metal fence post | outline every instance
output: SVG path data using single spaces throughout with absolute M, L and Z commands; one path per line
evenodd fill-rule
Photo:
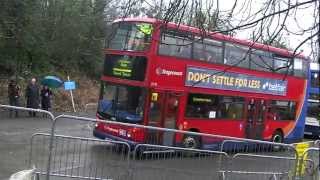
M 53 143 L 55 132 L 55 127 L 57 119 L 60 119 L 58 118 L 63 117 L 63 115 L 59 115 L 59 116 L 53 118 L 51 129 L 50 135 L 49 146 L 49 152 L 47 165 L 46 176 L 46 180 L 49 180 L 50 179 L 50 175 L 51 161 L 52 157 Z

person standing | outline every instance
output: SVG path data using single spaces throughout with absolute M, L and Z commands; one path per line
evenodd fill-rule
M 9 105 L 14 106 L 19 106 L 20 91 L 20 87 L 17 84 L 15 80 L 11 79 L 9 82 L 8 87 L 8 91 Z M 18 110 L 15 110 L 15 117 L 18 117 Z M 10 110 L 10 117 L 12 117 L 12 114 L 13 110 Z
M 41 108 L 44 110 L 49 111 L 49 108 L 51 108 L 51 98 L 53 94 L 51 90 L 47 87 L 49 86 L 44 85 L 46 86 L 43 86 L 43 87 L 40 94 L 41 96 Z
M 32 78 L 30 84 L 27 86 L 26 91 L 27 107 L 28 108 L 38 109 L 39 107 L 39 88 L 37 84 L 36 83 L 36 79 L 34 78 Z M 31 112 L 30 110 L 29 115 L 34 117 L 36 116 L 36 112 Z

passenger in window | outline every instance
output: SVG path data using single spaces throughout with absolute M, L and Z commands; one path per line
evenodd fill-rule
M 176 97 L 171 97 L 170 99 L 169 97 L 168 104 L 168 116 L 175 116 L 176 114 L 177 109 L 178 105 L 178 101 Z
M 210 106 L 208 104 L 204 104 L 206 105 L 203 105 L 202 112 L 202 116 L 205 118 L 209 118 Z
M 194 48 L 193 52 L 194 58 L 202 61 L 206 61 L 207 59 L 206 60 L 207 53 L 204 48 Z
M 270 106 L 272 107 L 268 107 L 267 118 L 267 119 L 278 120 L 279 120 L 279 117 L 276 111 L 277 111 L 275 106 Z
M 214 58 L 212 54 L 208 52 L 205 53 L 205 58 L 207 62 L 214 62 Z
M 202 108 L 200 106 L 196 107 L 195 111 L 196 109 L 195 116 L 195 117 L 199 118 L 203 118 L 204 117 L 203 112 L 203 108 Z
M 218 113 L 217 117 L 222 118 L 226 118 L 227 116 L 227 108 L 226 104 L 222 104 L 218 107 L 220 107 L 218 111 Z
M 243 110 L 243 104 L 237 103 L 238 104 L 234 104 L 236 111 L 236 119 L 240 119 L 243 118 L 243 114 L 242 116 Z
M 189 46 L 185 45 L 181 45 L 181 46 L 177 48 L 178 53 L 178 57 L 188 57 L 186 58 L 190 57 L 190 50 Z
M 131 49 L 136 50 L 141 50 L 139 51 L 144 50 L 145 46 L 144 48 L 144 43 L 142 39 L 135 39 L 134 41 L 133 48 Z
M 235 105 L 236 104 L 230 104 L 228 110 L 227 115 L 228 119 L 236 119 L 237 117 L 237 109 Z
M 151 102 L 150 105 L 149 115 L 151 124 L 154 125 L 158 124 L 156 123 L 159 122 L 161 116 L 160 115 L 160 109 L 161 107 L 159 103 L 157 102 Z

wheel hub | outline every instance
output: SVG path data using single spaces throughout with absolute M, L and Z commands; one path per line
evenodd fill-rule
M 274 142 L 280 143 L 281 141 L 281 136 L 279 135 L 275 135 L 273 139 L 273 143 Z
M 188 138 L 185 138 L 184 143 L 185 147 L 190 148 L 195 148 L 196 143 L 194 138 L 190 137 L 186 137 Z

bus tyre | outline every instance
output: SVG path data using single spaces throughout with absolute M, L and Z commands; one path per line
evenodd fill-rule
M 185 135 L 183 140 L 183 144 L 184 148 L 196 149 L 200 147 L 200 137 L 195 136 L 191 135 Z
M 284 138 L 282 132 L 278 130 L 274 132 L 272 136 L 272 142 L 277 143 L 282 143 L 284 142 Z M 277 151 L 281 150 L 281 146 L 277 145 L 273 145 L 273 148 L 271 148 L 275 151 Z

